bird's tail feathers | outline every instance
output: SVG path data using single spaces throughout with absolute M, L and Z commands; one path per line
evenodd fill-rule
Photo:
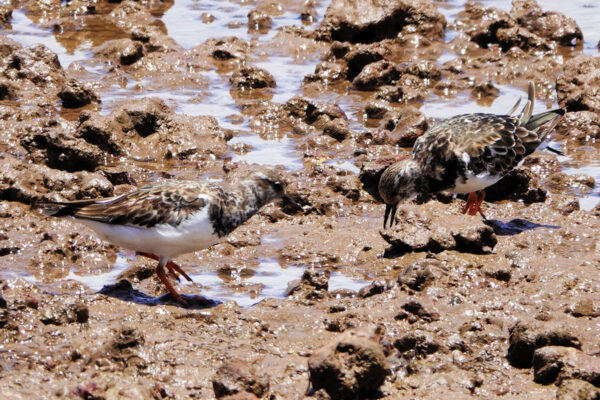
M 36 209 L 43 214 L 48 216 L 61 217 L 67 217 L 72 216 L 78 211 L 82 208 L 88 205 L 95 203 L 97 201 L 90 199 L 86 199 L 84 200 L 80 200 L 63 202 L 57 201 L 43 200 L 36 202 L 32 205 L 32 209 Z

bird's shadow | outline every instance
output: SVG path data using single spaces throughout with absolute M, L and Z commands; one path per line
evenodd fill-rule
M 114 284 L 104 286 L 98 293 L 125 301 L 151 306 L 162 305 L 172 305 L 187 309 L 202 309 L 211 308 L 220 304 L 222 302 L 197 295 L 181 295 L 186 300 L 187 304 L 182 304 L 175 299 L 168 293 L 158 297 L 153 297 L 133 288 L 131 282 L 125 279 L 122 279 Z
M 483 223 L 489 226 L 493 229 L 495 234 L 501 236 L 510 236 L 519 234 L 526 231 L 538 228 L 557 229 L 562 228 L 557 225 L 548 225 L 535 223 L 524 219 L 516 218 L 518 219 L 513 219 L 507 222 L 491 219 L 484 219 Z

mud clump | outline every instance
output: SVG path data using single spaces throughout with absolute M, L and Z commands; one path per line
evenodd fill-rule
M 263 398 L 269 390 L 269 384 L 268 377 L 263 374 L 259 374 L 257 370 L 241 360 L 224 364 L 218 369 L 215 376 L 212 381 L 212 384 L 215 396 L 219 399 L 234 395 L 238 398 L 242 399 L 244 395 L 253 395 L 259 398 Z
M 92 103 L 93 102 L 99 102 L 99 98 L 98 96 L 89 85 L 81 85 L 78 81 L 71 79 L 66 83 L 58 93 L 58 97 L 62 100 L 64 108 L 78 108 Z
M 409 206 L 399 211 L 397 223 L 394 227 L 380 231 L 382 238 L 390 244 L 391 248 L 386 251 L 386 255 L 390 257 L 404 253 L 426 251 L 436 253 L 453 249 L 463 252 L 483 253 L 486 248 L 493 248 L 497 242 L 496 236 L 492 228 L 476 218 L 466 219 L 461 216 L 450 215 L 442 217 L 439 215 L 426 217 L 418 211 L 414 212 Z M 443 218 L 444 223 L 435 222 L 437 218 Z
M 534 380 L 538 383 L 545 384 L 550 384 L 558 381 L 559 383 L 564 380 L 573 379 L 580 379 L 590 383 L 596 387 L 600 387 L 600 360 L 596 357 L 590 356 L 575 348 L 555 346 L 548 346 L 537 349 L 534 354 L 533 359 Z
M 332 400 L 350 400 L 372 395 L 383 383 L 385 379 L 389 374 L 389 367 L 379 342 L 384 330 L 380 326 L 346 331 L 333 340 L 328 344 L 315 352 L 309 359 L 308 364 L 312 390 L 324 389 Z
M 266 88 L 274 88 L 276 84 L 274 77 L 267 71 L 263 69 L 255 67 L 244 67 L 233 73 L 230 79 L 230 83 L 236 88 L 243 90 Z
M 396 37 L 402 31 L 410 32 L 414 31 L 431 38 L 438 38 L 443 35 L 446 24 L 446 20 L 430 2 L 422 0 L 404 0 L 396 2 L 378 2 L 370 0 L 334 0 L 330 5 L 323 21 L 317 31 L 318 37 L 341 41 L 369 43 L 379 41 L 383 39 Z
M 538 329 L 534 329 L 519 322 L 509 329 L 509 347 L 507 355 L 507 359 L 514 367 L 521 368 L 527 368 L 531 367 L 536 350 L 545 346 L 561 346 L 572 347 L 578 349 L 582 348 L 579 340 L 569 332 L 562 330 L 549 330 L 540 332 Z
M 600 85 L 595 78 L 596 72 L 600 67 L 600 58 L 584 55 L 580 55 L 573 58 L 565 63 L 563 73 L 557 77 L 556 83 L 556 87 L 558 102 L 561 107 L 565 107 L 569 111 L 582 111 L 589 110 L 597 113 L 600 112 L 600 100 L 597 95 Z
M 600 399 L 600 389 L 590 383 L 580 379 L 569 379 L 561 381 L 561 382 L 556 394 L 556 400 L 596 400 Z

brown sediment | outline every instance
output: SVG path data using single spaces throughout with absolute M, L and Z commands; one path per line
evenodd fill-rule
M 62 66 L 55 52 L 44 45 L 23 46 L 6 35 L 0 36 L 0 256 L 0 391 L 5 397 L 86 398 L 425 398 L 491 397 L 568 398 L 576 393 L 598 394 L 600 251 L 600 210 L 583 211 L 578 199 L 599 193 L 593 176 L 565 173 L 565 169 L 597 164 L 600 117 L 594 75 L 599 58 L 581 54 L 581 31 L 574 21 L 528 0 L 517 0 L 509 13 L 469 2 L 454 21 L 444 18 L 432 1 L 336 0 L 325 16 L 320 2 L 257 1 L 241 21 L 229 26 L 243 37 L 199 37 L 197 46 L 186 49 L 170 36 L 162 20 L 174 2 L 101 2 L 94 5 L 76 0 L 67 3 L 26 1 L 21 6 L 31 23 L 53 30 L 55 39 L 66 51 L 89 50 L 86 60 Z M 41 199 L 77 199 L 116 195 L 143 185 L 171 179 L 226 179 L 249 168 L 245 161 L 263 140 L 266 146 L 285 137 L 292 144 L 290 159 L 302 167 L 286 171 L 289 193 L 305 210 L 301 213 L 270 204 L 218 245 L 175 260 L 195 282 L 175 284 L 190 299 L 215 289 L 212 282 L 228 296 L 218 305 L 196 298 L 185 308 L 171 303 L 154 271 L 155 262 L 129 254 L 98 239 L 91 231 L 71 221 L 48 219 L 30 207 Z M 382 231 L 384 206 L 377 202 L 378 177 L 389 164 L 409 156 L 410 147 L 440 116 L 427 114 L 423 105 L 444 103 L 464 113 L 467 101 L 503 114 L 495 105 L 506 84 L 525 89 L 527 80 L 535 81 L 539 102 L 567 108 L 554 136 L 570 160 L 540 151 L 487 191 L 483 210 L 489 221 L 461 214 L 465 199 L 443 194 L 403 205 L 395 227 Z M 273 284 L 262 270 L 265 260 L 280 266 L 280 296 L 269 296 L 251 307 L 239 307 L 232 298 L 263 299 Z M 272 65 L 278 57 L 316 66 L 297 78 L 294 90 Z M 8 31 L 13 5 L 0 6 L 0 24 Z M 214 14 L 198 12 L 198 24 L 221 24 Z M 361 283 L 362 288 L 335 287 L 341 276 Z M 278 20 L 296 15 L 299 27 L 280 27 Z M 107 281 L 100 292 L 85 285 L 96 277 Z M 260 142 L 244 143 L 243 137 L 258 137 Z

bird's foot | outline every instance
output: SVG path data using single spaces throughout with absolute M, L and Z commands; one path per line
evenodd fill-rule
M 484 214 L 481 209 L 481 205 L 485 198 L 485 191 L 483 190 L 477 193 L 473 192 L 470 193 L 464 208 L 462 212 L 463 214 L 467 213 L 472 216 L 475 216 L 478 212 L 484 219 L 488 219 Z

